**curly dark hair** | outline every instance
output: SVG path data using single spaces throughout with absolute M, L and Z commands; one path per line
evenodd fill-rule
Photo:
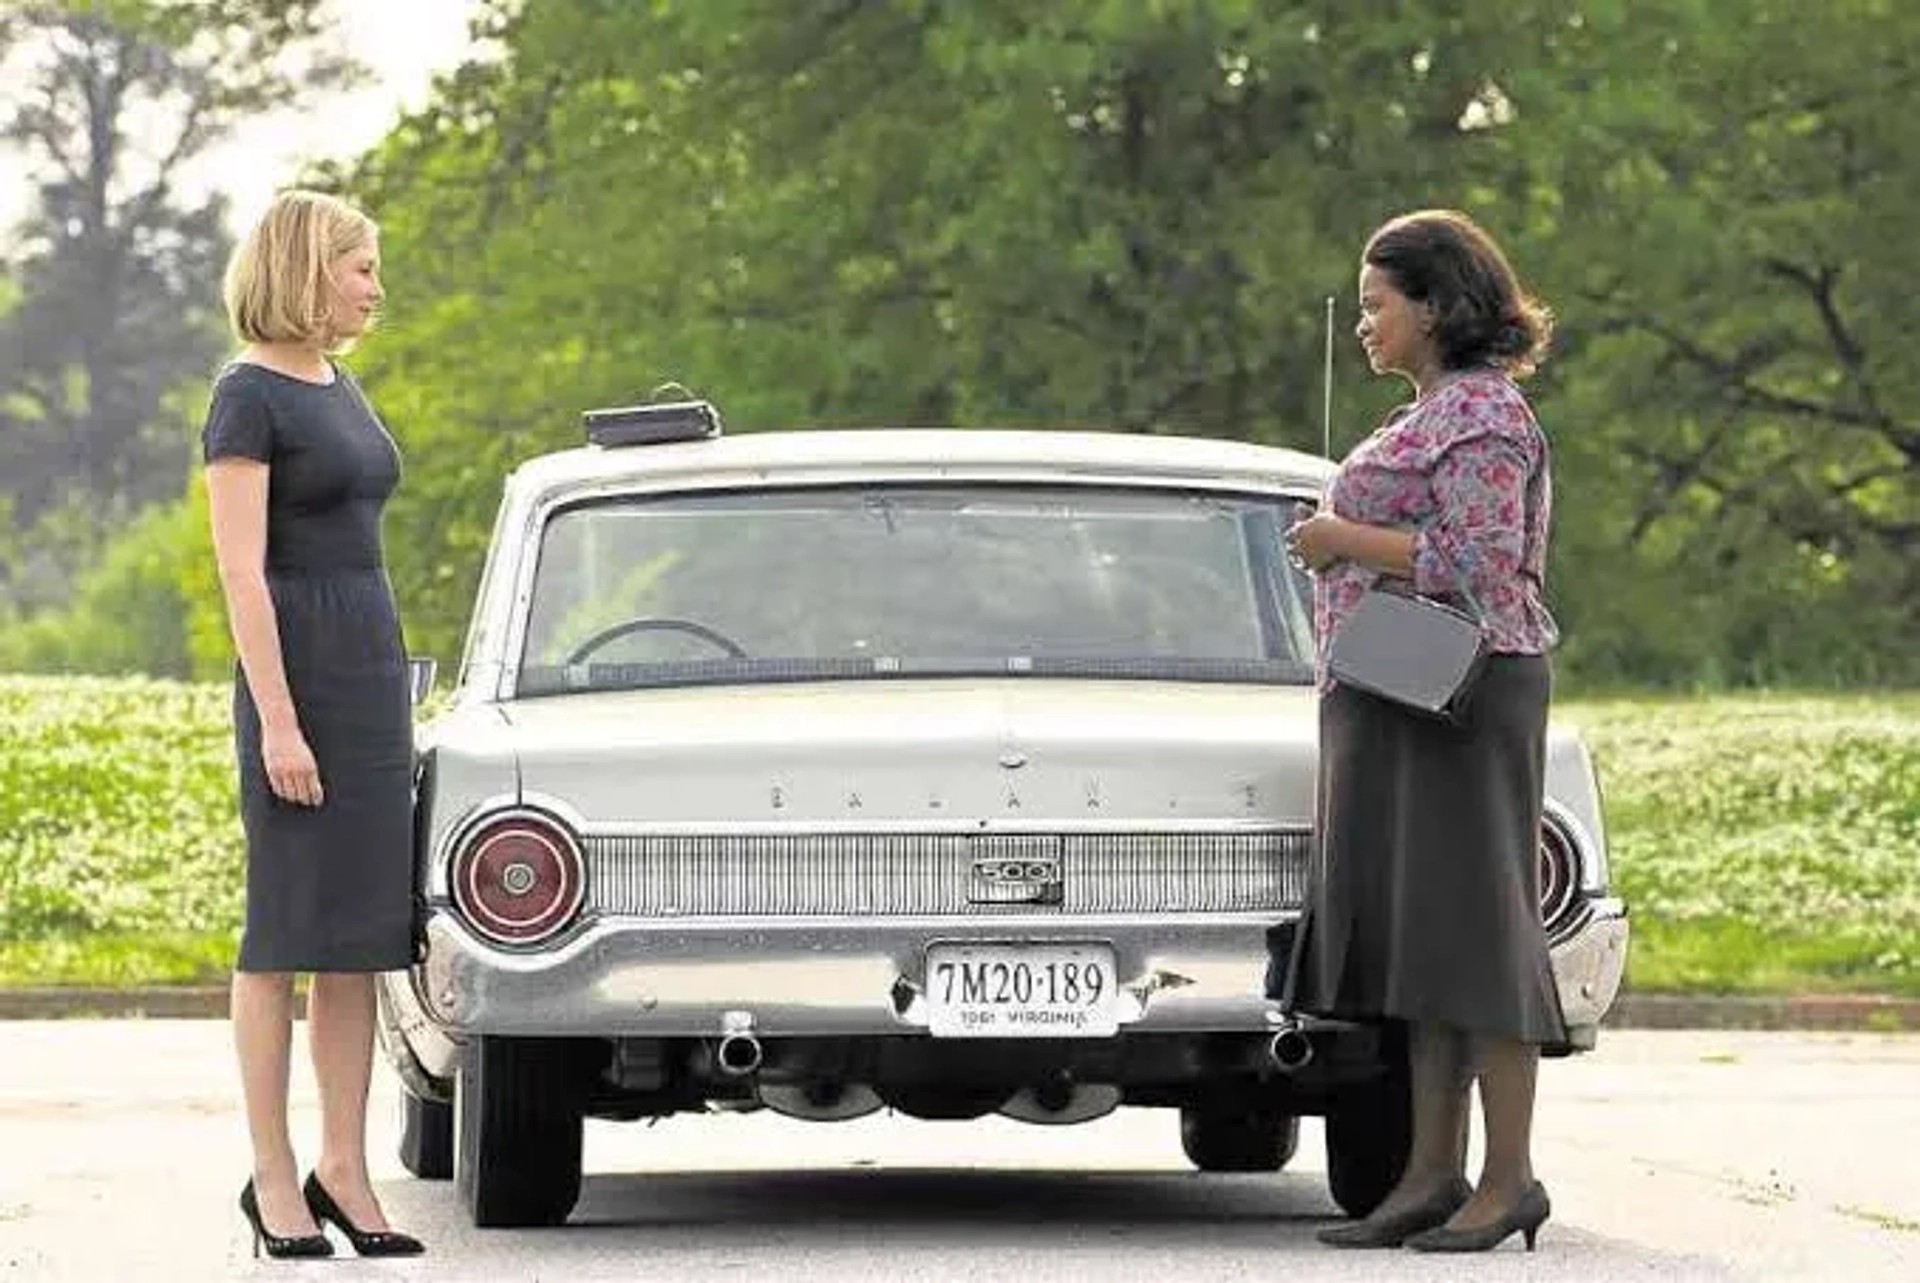
M 1435 319 L 1432 333 L 1446 369 L 1493 364 L 1517 379 L 1528 375 L 1546 358 L 1554 324 L 1552 310 L 1525 290 L 1497 242 L 1468 216 L 1452 209 L 1414 211 L 1388 221 L 1368 239 L 1362 261 L 1387 274 L 1404 297 L 1431 305 Z

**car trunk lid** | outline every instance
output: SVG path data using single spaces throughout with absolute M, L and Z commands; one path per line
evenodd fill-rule
M 512 725 L 526 801 L 557 803 L 578 822 L 624 829 L 663 825 L 978 827 L 1013 829 L 1070 825 L 1209 826 L 1223 822 L 1307 827 L 1312 813 L 1315 708 L 1311 689 L 1218 684 L 945 679 L 596 693 L 525 700 L 501 707 Z

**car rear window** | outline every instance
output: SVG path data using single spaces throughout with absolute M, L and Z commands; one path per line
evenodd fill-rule
M 1280 532 L 1294 515 L 1291 499 L 1126 487 L 957 484 L 833 487 L 632 497 L 578 504 L 554 512 L 542 533 L 520 664 L 520 690 L 528 694 L 642 685 L 998 674 L 1298 682 L 1307 678 L 1311 655 L 1310 586 L 1279 554 Z

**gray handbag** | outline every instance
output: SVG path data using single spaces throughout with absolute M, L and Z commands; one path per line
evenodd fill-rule
M 1368 590 L 1331 639 L 1327 659 L 1329 675 L 1342 684 L 1391 701 L 1422 715 L 1457 724 L 1463 719 L 1472 689 L 1491 652 L 1479 605 L 1462 582 L 1462 592 L 1479 617 L 1408 589 L 1376 585 Z

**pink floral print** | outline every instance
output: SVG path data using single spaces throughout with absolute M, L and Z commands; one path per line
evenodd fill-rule
M 1495 653 L 1543 654 L 1559 640 L 1558 628 L 1543 599 L 1552 500 L 1548 444 L 1521 390 L 1497 370 L 1475 370 L 1454 375 L 1420 400 L 1400 408 L 1348 454 L 1327 490 L 1327 503 L 1337 516 L 1364 523 L 1413 531 L 1413 588 L 1482 615 Z M 1380 573 L 1350 562 L 1339 562 L 1323 570 L 1316 579 L 1315 614 L 1323 685 L 1327 643 Z

